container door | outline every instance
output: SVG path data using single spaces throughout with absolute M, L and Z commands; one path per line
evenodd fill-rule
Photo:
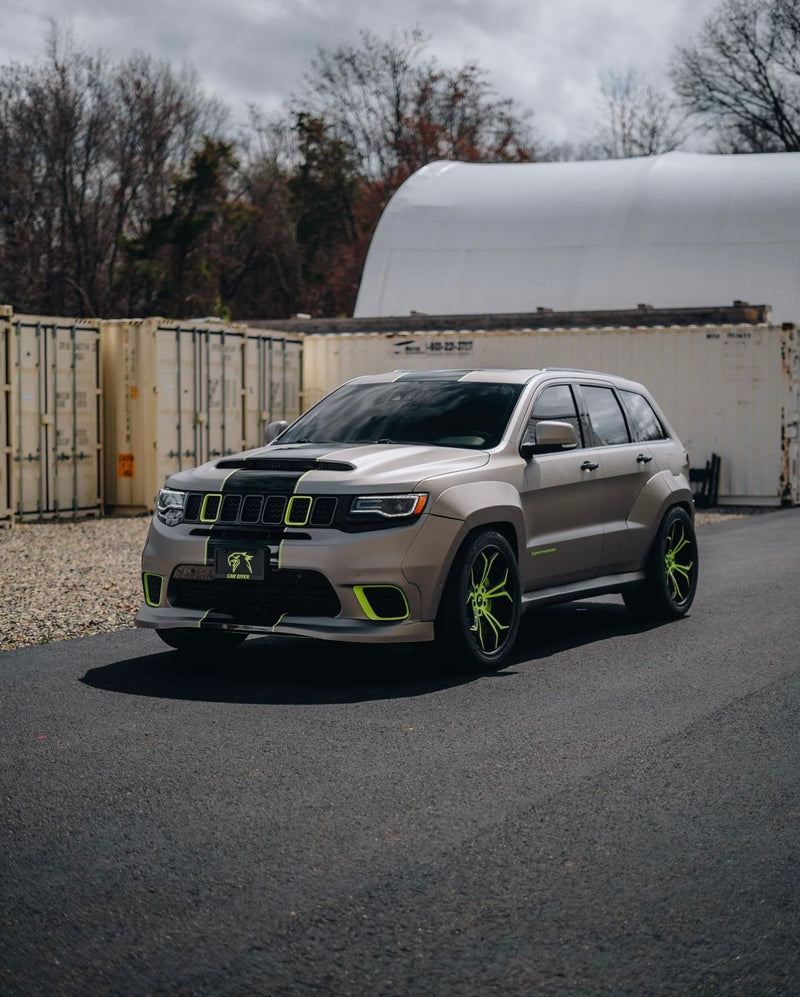
M 10 360 L 13 370 L 11 409 L 15 427 L 13 450 L 13 488 L 15 511 L 20 518 L 98 514 L 102 511 L 102 488 L 100 428 L 101 400 L 97 327 L 57 321 L 19 318 L 15 321 Z
M 12 411 L 11 405 L 10 350 L 12 340 L 10 323 L 11 311 L 10 306 L 0 306 L 0 526 L 8 526 L 12 521 L 12 483 L 13 453 L 11 441 Z
M 196 344 L 198 351 L 200 406 L 195 416 L 199 431 L 198 438 L 202 461 L 211 460 L 238 452 L 244 448 L 245 432 L 243 410 L 243 368 L 244 334 L 223 329 L 197 329 Z
M 247 446 L 252 447 L 263 445 L 264 431 L 270 422 L 282 419 L 292 423 L 300 413 L 300 388 L 302 340 L 250 330 L 246 356 L 245 411 Z

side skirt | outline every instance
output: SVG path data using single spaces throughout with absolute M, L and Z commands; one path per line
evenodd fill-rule
M 533 606 L 565 602 L 612 593 L 619 593 L 627 587 L 645 580 L 644 571 L 637 571 L 582 580 L 565 585 L 525 592 L 522 596 L 522 606 L 523 610 Z

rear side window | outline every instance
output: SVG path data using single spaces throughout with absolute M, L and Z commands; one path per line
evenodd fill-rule
M 665 439 L 667 435 L 661 422 L 647 399 L 635 392 L 629 391 L 621 391 L 622 398 L 627 408 L 636 440 L 640 442 L 644 442 Z
M 620 404 L 613 390 L 609 388 L 592 385 L 581 385 L 588 417 L 589 446 L 624 444 L 630 442 L 626 421 Z
M 536 401 L 524 435 L 523 442 L 535 442 L 535 429 L 540 421 L 562 421 L 571 424 L 575 430 L 579 441 L 582 437 L 576 404 L 571 388 L 565 384 L 548 386 L 541 393 Z

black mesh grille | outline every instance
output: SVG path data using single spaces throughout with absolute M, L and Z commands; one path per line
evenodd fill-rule
M 263 503 L 263 498 L 259 495 L 249 495 L 245 497 L 241 513 L 241 521 L 244 523 L 258 523 L 261 515 L 261 511 Z
M 190 493 L 187 498 L 184 516 L 187 521 L 195 521 L 199 518 L 203 495 L 199 493 Z
M 228 614 L 240 622 L 270 626 L 277 622 L 281 615 L 335 617 L 340 613 L 341 607 L 335 592 L 326 578 L 317 571 L 272 570 L 263 582 L 236 581 L 224 579 L 197 580 L 193 579 L 171 579 L 168 589 L 168 601 L 175 607 L 200 610 L 214 610 Z
M 263 522 L 271 524 L 278 524 L 282 523 L 287 501 L 286 496 L 269 496 L 266 500 L 264 509 Z
M 337 503 L 336 498 L 323 496 L 316 499 L 314 503 L 310 519 L 311 525 L 318 526 L 326 526 L 332 523 L 336 509 Z
M 241 504 L 241 496 L 232 494 L 229 494 L 224 496 L 220 510 L 219 517 L 219 522 L 230 523 L 234 523 L 237 521 Z

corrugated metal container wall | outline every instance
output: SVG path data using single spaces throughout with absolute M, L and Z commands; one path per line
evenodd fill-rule
M 13 315 L 8 336 L 8 372 L 10 379 L 8 408 L 11 454 L 11 503 L 16 519 L 61 518 L 103 514 L 102 445 L 102 385 L 99 354 L 99 322 L 27 315 Z
M 796 504 L 800 499 L 798 476 L 798 336 L 794 326 L 754 325 L 581 329 L 558 329 L 396 334 L 326 334 L 306 336 L 304 348 L 304 402 L 306 407 L 348 378 L 371 372 L 399 369 L 560 366 L 613 372 L 644 383 L 653 392 L 688 449 L 694 466 L 704 464 L 713 451 L 721 455 L 720 500 L 721 504 Z
M 246 326 L 208 321 L 177 322 L 154 318 L 102 322 L 103 360 L 106 388 L 106 507 L 117 511 L 152 510 L 159 487 L 170 473 L 260 444 L 269 411 L 279 411 L 275 418 L 296 418 L 299 393 L 299 338 L 293 341 L 281 333 L 273 344 L 268 333 L 251 334 Z M 291 360 L 281 364 L 277 355 L 282 350 L 293 353 Z M 284 374 L 293 382 L 285 388 L 280 380 Z M 288 398 L 288 409 L 281 407 Z
M 11 473 L 13 465 L 10 435 L 11 429 L 11 388 L 9 359 L 11 335 L 10 322 L 12 311 L 11 306 L 0 306 L 0 390 L 2 394 L 0 398 L 0 526 L 9 526 L 13 521 L 13 514 L 11 496 Z
M 303 344 L 301 337 L 249 328 L 246 349 L 246 444 L 248 448 L 262 445 L 266 427 L 270 422 L 280 419 L 292 421 L 301 413 L 301 380 Z

